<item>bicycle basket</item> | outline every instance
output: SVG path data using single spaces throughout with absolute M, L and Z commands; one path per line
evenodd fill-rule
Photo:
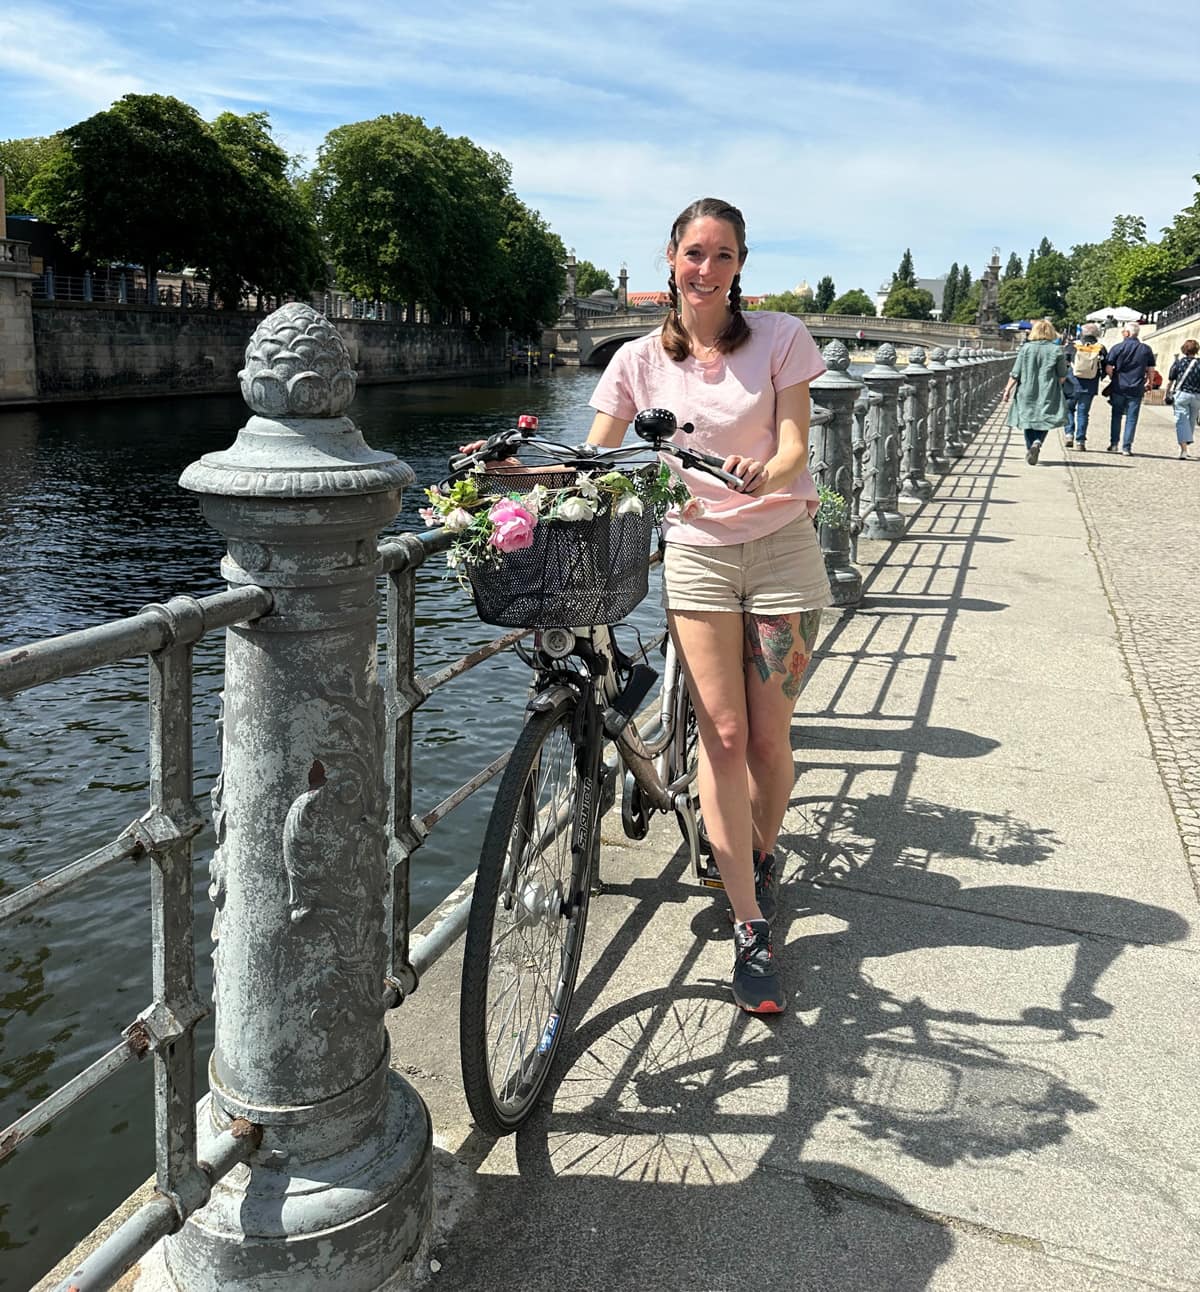
M 649 554 L 653 520 L 648 509 L 641 514 L 613 515 L 611 498 L 606 496 L 594 519 L 584 521 L 540 520 L 534 529 L 532 547 L 498 555 L 499 560 L 466 565 L 479 619 L 496 626 L 538 628 L 587 626 L 619 622 L 647 595 Z M 476 477 L 481 496 L 506 496 L 515 492 L 526 492 L 538 482 L 550 489 L 563 488 L 576 481 L 575 470 L 536 472 L 488 472 Z

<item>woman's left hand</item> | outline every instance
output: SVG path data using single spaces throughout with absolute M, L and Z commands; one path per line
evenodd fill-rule
M 740 477 L 742 481 L 741 492 L 752 493 L 765 482 L 766 477 L 765 464 L 756 459 L 739 455 L 730 455 L 724 460 L 723 469 Z

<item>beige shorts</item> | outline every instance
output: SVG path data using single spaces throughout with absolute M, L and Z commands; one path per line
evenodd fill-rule
M 831 592 L 815 528 L 806 514 L 775 532 L 747 543 L 721 546 L 693 546 L 668 542 L 664 556 L 663 603 L 668 610 L 723 611 L 779 616 L 825 607 L 831 603 Z

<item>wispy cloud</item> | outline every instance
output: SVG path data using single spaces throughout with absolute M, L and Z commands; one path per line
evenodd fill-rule
M 911 246 L 920 274 L 943 273 L 953 260 L 980 269 L 994 245 L 1023 254 L 1045 234 L 1060 248 L 1105 236 L 1114 213 L 1136 211 L 1155 231 L 1191 199 L 1200 150 L 1180 149 L 1173 123 L 1188 119 L 1195 79 L 1187 58 L 1163 58 L 1161 39 L 1112 40 L 1111 25 L 1031 0 L 933 0 L 901 10 L 890 0 L 857 0 L 849 11 L 768 0 L 749 5 L 630 0 L 548 7 L 525 0 L 459 0 L 451 12 L 408 0 L 383 7 L 336 0 L 210 0 L 203 9 L 148 0 L 62 0 L 54 6 L 33 3 L 7 12 L 0 58 L 0 137 L 46 133 L 77 121 L 127 92 L 175 93 L 210 119 L 224 109 L 268 111 L 282 146 L 311 160 L 330 128 L 388 112 L 411 112 L 510 158 L 516 188 L 580 254 L 615 271 L 626 261 L 634 287 L 654 286 L 662 277 L 661 252 L 671 218 L 691 198 L 713 192 L 738 202 L 748 217 L 752 254 L 744 281 L 749 291 L 775 290 L 831 272 L 840 288 L 877 286 Z M 1137 7 L 1138 36 L 1164 36 L 1180 18 L 1174 0 L 1148 0 Z M 1109 163 L 1114 149 L 1122 157 L 1118 179 Z

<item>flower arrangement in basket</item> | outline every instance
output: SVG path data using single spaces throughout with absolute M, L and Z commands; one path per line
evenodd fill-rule
M 671 505 L 689 517 L 701 514 L 704 505 L 663 465 L 626 473 L 615 470 L 596 475 L 562 469 L 475 472 L 444 489 L 438 485 L 425 491 L 430 505 L 419 513 L 427 523 L 444 527 L 455 535 L 447 556 L 448 565 L 472 591 L 480 617 L 489 623 L 518 627 L 576 626 L 622 619 L 646 594 L 651 529 Z

